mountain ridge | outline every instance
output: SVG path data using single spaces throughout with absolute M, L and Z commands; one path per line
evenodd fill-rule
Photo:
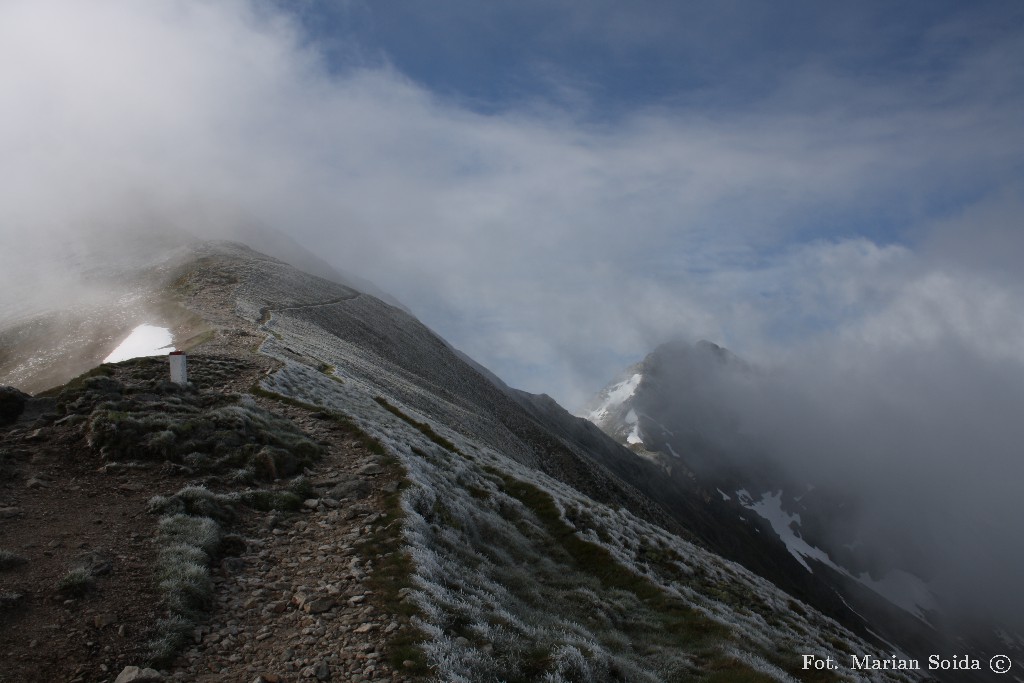
M 500 387 L 409 314 L 354 289 L 313 276 L 237 245 L 203 244 L 175 263 L 166 294 L 209 327 L 191 351 L 197 366 L 234 359 L 263 368 L 257 381 L 233 400 L 244 408 L 249 393 L 262 405 L 294 406 L 301 425 L 314 425 L 317 419 L 346 421 L 405 471 L 398 489 L 401 541 L 395 550 L 372 558 L 374 566 L 400 560 L 406 563 L 404 605 L 415 607 L 418 648 L 433 677 L 445 680 L 539 680 L 790 680 L 804 677 L 799 653 L 830 654 L 884 652 L 764 579 L 700 546 L 665 504 L 636 487 L 654 480 L 655 467 L 607 438 L 596 427 L 568 414 L 550 399 Z M 211 499 L 187 488 L 161 493 L 166 501 L 201 499 L 214 507 L 249 498 L 244 480 L 209 479 Z M 329 524 L 337 502 L 326 485 L 314 487 L 311 509 L 285 521 L 294 526 L 308 519 Z M 190 671 L 208 655 L 192 649 L 167 665 L 166 674 Z M 327 626 L 306 609 L 309 592 L 285 608 L 316 629 Z M 914 680 L 914 676 L 891 673 L 850 674 L 860 680 Z M 40 418 L 43 433 L 69 414 Z M 143 444 L 173 438 L 143 431 Z M 99 417 L 93 415 L 75 423 L 87 432 Z M 337 481 L 311 465 L 314 481 Z M 348 606 L 334 605 L 327 614 L 347 615 Z M 344 662 L 323 659 L 329 673 Z M 188 463 L 169 460 L 171 471 Z M 103 457 L 86 449 L 85 459 Z M 249 544 L 246 557 L 260 546 Z

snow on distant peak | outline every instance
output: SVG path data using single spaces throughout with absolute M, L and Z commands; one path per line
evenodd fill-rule
M 137 327 L 104 359 L 103 363 L 114 363 L 141 357 L 164 355 L 173 349 L 171 331 L 166 328 L 144 324 Z
M 797 533 L 802 521 L 800 515 L 785 512 L 782 507 L 782 491 L 764 495 L 754 503 L 752 496 L 743 488 L 736 492 L 738 501 L 745 507 L 755 512 L 769 523 L 794 558 L 809 571 L 814 572 L 806 560 L 810 558 L 818 561 L 846 576 L 857 581 L 898 607 L 928 624 L 927 611 L 936 609 L 936 600 L 924 581 L 910 573 L 896 569 L 877 581 L 865 573 L 855 575 L 835 563 L 825 551 L 809 544 Z
M 631 429 L 626 438 L 627 443 L 631 445 L 642 445 L 643 443 L 639 433 L 639 419 L 634 409 L 631 408 L 625 417 L 625 422 L 627 425 L 631 425 Z
M 758 502 L 752 502 L 750 494 L 746 490 L 740 489 L 737 493 L 738 499 L 744 507 L 752 510 L 769 522 L 772 528 L 786 546 L 793 557 L 809 571 L 813 571 L 805 559 L 809 557 L 820 561 L 830 566 L 835 565 L 824 551 L 809 544 L 797 534 L 794 528 L 798 528 L 801 520 L 799 515 L 791 515 L 783 510 L 781 500 L 782 495 L 781 491 L 771 494 L 764 494 Z
M 898 569 L 891 571 L 879 580 L 872 579 L 869 574 L 865 572 L 856 577 L 861 583 L 885 598 L 890 602 L 922 620 L 928 623 L 926 611 L 933 611 L 937 609 L 937 602 L 926 583 L 916 576 L 905 571 Z
M 584 416 L 592 422 L 597 423 L 608 415 L 611 411 L 620 406 L 633 396 L 643 377 L 639 372 L 629 378 L 613 386 L 607 390 L 605 397 L 596 408 Z

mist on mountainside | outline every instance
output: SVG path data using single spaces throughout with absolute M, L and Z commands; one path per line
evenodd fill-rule
M 1024 425 L 1018 415 L 1024 400 L 1024 370 L 1017 364 L 984 357 L 956 344 L 940 343 L 905 349 L 872 349 L 852 343 L 805 347 L 771 367 L 758 367 L 712 345 L 676 343 L 660 348 L 647 363 L 642 406 L 658 406 L 658 416 L 680 437 L 683 429 L 692 429 L 694 447 L 708 446 L 728 454 L 728 462 L 752 472 L 768 463 L 780 468 L 795 487 L 789 494 L 799 496 L 808 484 L 850 498 L 854 527 L 836 531 L 835 545 L 859 539 L 857 553 L 882 570 L 898 566 L 922 577 L 940 600 L 948 617 L 956 619 L 996 619 L 1022 628 L 1021 603 L 1016 587 L 1024 568 L 1024 548 L 1016 540 L 1024 509 L 1018 486 L 1024 478 Z
M 768 342 L 833 328 L 880 302 L 929 287 L 929 277 L 950 277 L 952 294 L 925 302 L 930 312 L 978 310 L 1002 296 L 1001 320 L 1021 318 L 1014 282 L 992 281 L 978 242 L 997 242 L 1011 264 L 1021 207 L 1019 178 L 1020 95 L 1014 79 L 1023 54 L 1012 23 L 990 5 L 956 15 L 938 11 L 900 29 L 916 39 L 911 60 L 891 65 L 888 49 L 864 55 L 873 68 L 865 72 L 817 46 L 829 36 L 862 50 L 873 36 L 890 48 L 911 44 L 874 30 L 887 14 L 853 8 L 841 23 L 813 3 L 768 15 L 651 3 L 639 15 L 548 4 L 455 3 L 448 20 L 396 43 L 415 52 L 452 44 L 479 50 L 478 25 L 500 38 L 503 49 L 523 45 L 507 18 L 526 13 L 555 45 L 596 51 L 610 64 L 620 63 L 619 33 L 626 14 L 639 21 L 628 45 L 663 56 L 684 53 L 695 83 L 721 83 L 721 89 L 663 93 L 636 104 L 632 86 L 621 91 L 587 69 L 570 79 L 552 64 L 528 61 L 545 75 L 541 93 L 510 88 L 498 106 L 412 78 L 389 59 L 388 46 L 361 44 L 358 26 L 325 24 L 324 4 L 372 18 L 374 10 L 324 3 L 223 2 L 11 0 L 0 5 L 0 143 L 4 151 L 0 203 L 0 309 L 27 311 L 29 299 L 71 303 L 85 291 L 77 272 L 120 257 L 99 246 L 182 231 L 209 239 L 261 224 L 283 232 L 335 268 L 367 278 L 394 295 L 432 327 L 513 384 L 575 405 L 623 362 L 675 333 L 717 339 L 753 358 Z M 484 61 L 459 60 L 481 80 L 503 91 Z M 791 18 L 811 20 L 817 29 L 797 32 L 813 44 L 792 45 Z M 1003 344 L 1017 332 L 982 327 L 979 336 Z M 752 63 L 767 77 L 749 91 Z M 414 27 L 395 7 L 391 27 Z M 919 247 L 940 233 L 931 252 Z M 952 272 L 945 261 L 972 266 Z M 522 52 L 503 55 L 519 65 Z M 726 46 L 756 50 L 742 56 Z

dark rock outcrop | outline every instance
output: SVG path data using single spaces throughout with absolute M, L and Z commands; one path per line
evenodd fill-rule
M 13 387 L 7 386 L 0 386 L 0 426 L 13 424 L 22 413 L 30 396 Z

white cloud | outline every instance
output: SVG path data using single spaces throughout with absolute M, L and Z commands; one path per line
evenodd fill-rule
M 257 222 L 285 230 L 329 260 L 369 277 L 509 380 L 571 400 L 598 386 L 624 356 L 638 356 L 672 333 L 713 337 L 757 353 L 782 330 L 820 332 L 876 312 L 861 333 L 880 340 L 896 331 L 881 310 L 888 296 L 915 307 L 923 295 L 898 292 L 921 267 L 905 251 L 849 236 L 875 219 L 923 225 L 938 199 L 950 199 L 960 188 L 992 185 L 1019 156 L 1006 141 L 1024 138 L 1016 112 L 1019 93 L 987 86 L 992 99 L 963 102 L 953 94 L 978 91 L 965 76 L 994 53 L 1011 63 L 1019 53 L 1002 43 L 954 66 L 926 103 L 901 91 L 901 84 L 857 82 L 811 65 L 780 76 L 782 87 L 759 107 L 711 116 L 680 108 L 651 108 L 612 122 L 594 123 L 583 113 L 534 106 L 482 115 L 433 94 L 388 67 L 328 69 L 286 17 L 242 0 L 224 2 L 11 0 L 0 7 L 0 193 L 3 272 L 21 281 L 43 274 L 54 242 L 77 244 L 108 230 L 142 232 L 174 225 L 213 235 L 228 225 Z
M 938 271 L 928 273 L 911 281 L 880 311 L 844 333 L 873 346 L 899 349 L 914 348 L 925 351 L 936 345 L 952 342 L 958 343 L 990 360 L 1024 362 L 1024 301 L 1022 288 L 1002 286 L 975 273 L 950 273 Z

